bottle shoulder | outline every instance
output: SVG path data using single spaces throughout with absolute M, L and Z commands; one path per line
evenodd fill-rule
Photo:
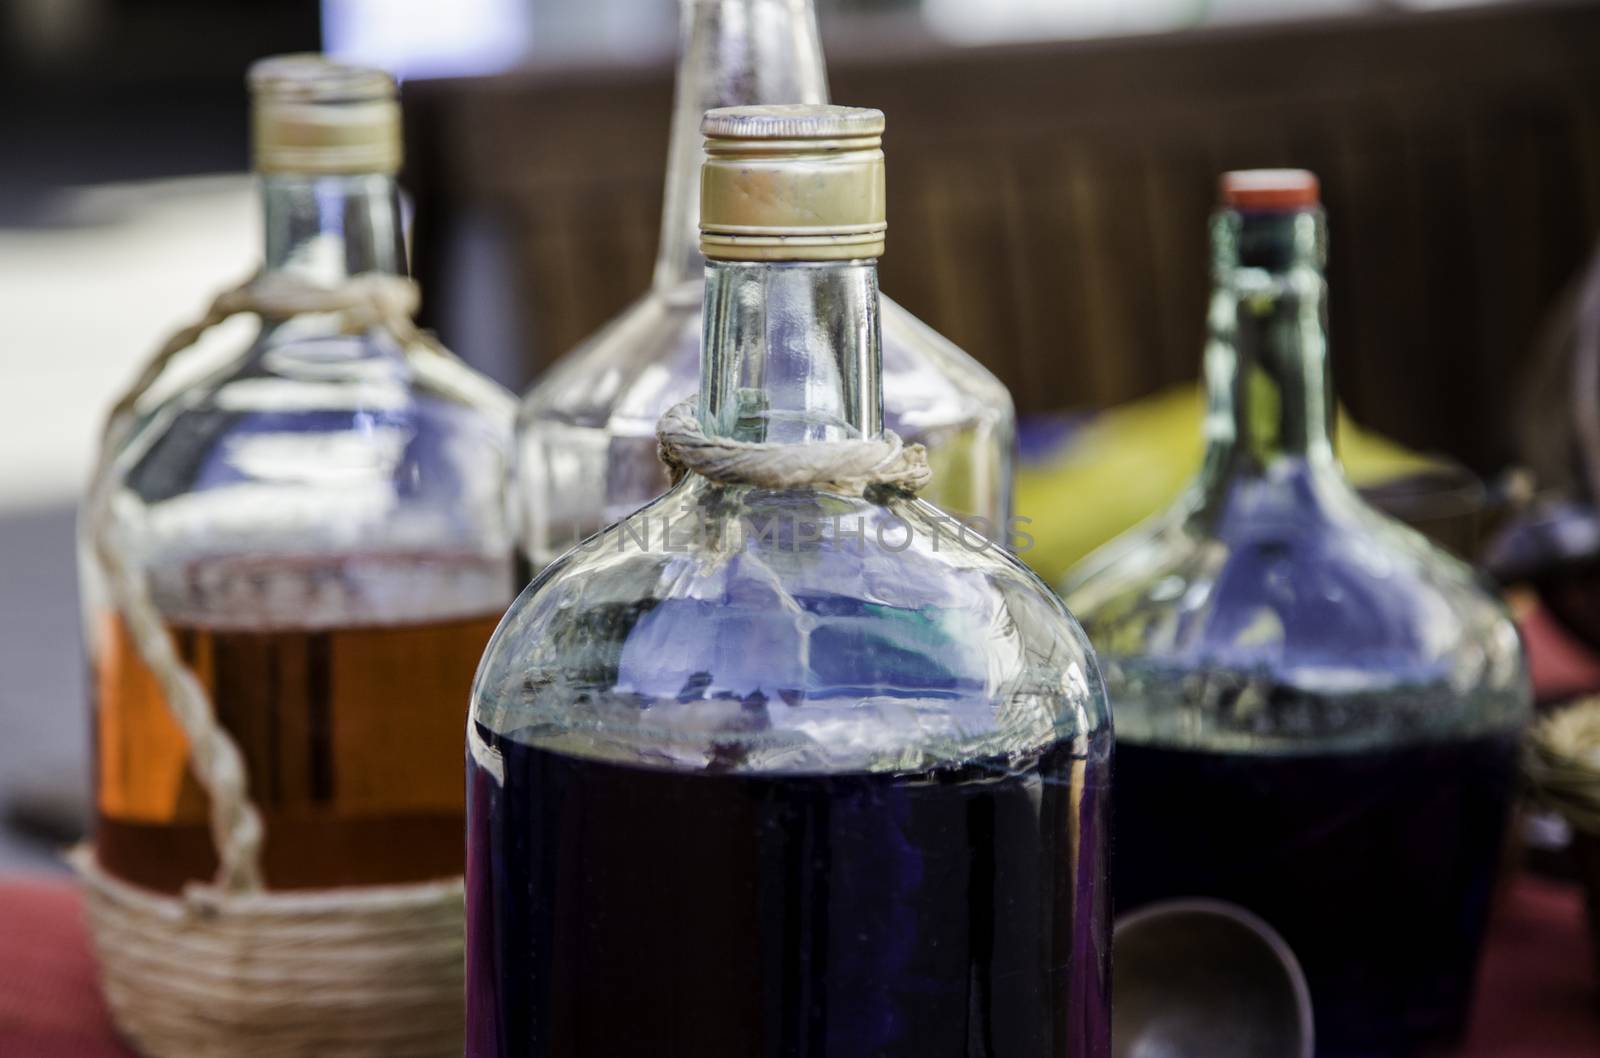
M 702 334 L 702 301 L 699 284 L 668 296 L 652 289 L 549 368 L 521 400 L 519 430 L 531 433 L 571 426 L 609 429 L 612 433 L 651 435 L 662 411 L 698 391 Z M 910 437 L 979 420 L 1005 425 L 1008 435 L 1014 412 L 1009 391 L 978 362 L 888 298 L 882 298 L 882 343 L 885 413 L 890 427 Z
M 510 548 L 510 519 L 505 497 L 514 401 L 504 390 L 451 357 L 424 346 L 400 350 L 389 337 L 375 332 L 360 336 L 303 337 L 262 343 L 237 361 L 113 425 L 91 485 L 90 504 L 113 503 L 137 538 L 142 562 L 148 565 L 187 564 L 200 555 L 345 555 L 360 551 L 389 554 L 459 554 L 502 566 Z
M 547 427 L 624 428 L 631 422 L 635 429 L 653 433 L 656 420 L 671 405 L 698 392 L 701 307 L 699 299 L 688 294 L 668 299 L 652 289 L 549 367 L 522 398 L 518 416 L 519 430 L 536 432 Z
M 1015 418 L 1014 405 L 1008 388 L 970 354 L 887 296 L 880 296 L 886 403 L 904 409 L 899 418 L 910 424 L 917 420 L 916 409 L 935 406 L 951 392 L 965 403 L 984 410 L 995 420 L 1009 422 Z M 921 387 L 929 387 L 929 392 L 917 393 Z
M 1091 555 L 1070 575 L 1062 590 L 1103 656 L 1247 670 L 1266 667 L 1294 680 L 1296 673 L 1353 680 L 1364 669 L 1379 679 L 1459 680 L 1468 668 L 1509 685 L 1525 676 L 1515 630 L 1501 601 L 1470 567 L 1369 506 L 1340 481 L 1338 486 L 1308 490 L 1276 489 L 1274 497 L 1243 497 L 1238 511 L 1191 491 L 1172 509 Z
M 515 603 L 488 650 L 473 701 L 479 723 L 500 733 L 563 738 L 580 729 L 595 753 L 662 753 L 687 766 L 703 765 L 715 744 L 731 740 L 745 746 L 759 768 L 804 769 L 897 767 L 1031 749 L 1105 728 L 1104 692 L 1085 636 L 1055 596 L 1013 558 L 973 536 L 926 504 L 898 500 L 885 505 L 825 493 L 724 488 L 691 479 L 634 516 L 600 533 L 544 571 Z
M 509 437 L 516 398 L 501 386 L 441 348 L 422 343 L 402 346 L 387 334 L 376 330 L 357 335 L 330 333 L 263 333 L 246 349 L 181 386 L 147 401 L 135 397 L 138 425 L 119 434 L 126 441 L 145 428 L 163 429 L 190 416 L 224 412 L 240 415 L 316 416 L 327 413 L 367 414 L 403 410 L 422 416 L 450 417 L 464 426 L 480 425 L 490 436 Z

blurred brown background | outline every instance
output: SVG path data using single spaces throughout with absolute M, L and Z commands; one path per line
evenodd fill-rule
M 1102 40 L 965 48 L 860 32 L 853 40 L 829 36 L 832 91 L 836 101 L 881 107 L 889 116 L 891 250 L 883 262 L 884 289 L 986 363 L 1013 389 L 1021 413 L 1106 406 L 1196 375 L 1208 283 L 1206 222 L 1217 172 L 1236 167 L 1303 166 L 1321 174 L 1332 234 L 1330 274 L 1336 371 L 1342 395 L 1358 419 L 1408 445 L 1449 454 L 1482 472 L 1498 471 L 1513 455 L 1510 400 L 1545 314 L 1584 260 L 1600 222 L 1600 6 L 1527 2 L 1484 8 Z M 672 78 L 666 66 L 645 70 L 584 69 L 413 84 L 407 88 L 411 188 L 417 196 L 416 261 L 444 336 L 472 333 L 473 298 L 460 279 L 491 258 L 517 294 L 510 316 L 512 370 L 528 377 L 589 333 L 648 285 L 655 245 Z

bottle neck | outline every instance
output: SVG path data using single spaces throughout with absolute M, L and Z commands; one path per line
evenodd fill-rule
M 822 263 L 707 261 L 700 408 L 701 425 L 707 434 L 745 441 L 792 444 L 876 437 L 882 432 L 882 404 L 879 299 L 876 260 Z
M 660 238 L 654 276 L 655 290 L 665 293 L 701 279 L 704 260 L 699 251 L 699 213 L 700 171 L 704 155 L 700 123 L 706 110 L 727 106 L 770 103 L 827 103 L 826 74 L 812 0 L 682 0 L 680 63 L 678 67 Z
M 407 271 L 398 187 L 392 175 L 378 173 L 319 175 L 272 173 L 261 177 L 267 273 L 284 274 L 329 287 L 355 275 L 371 272 L 405 275 Z
M 1209 336 L 1203 364 L 1209 399 L 1206 420 L 1207 447 L 1201 476 L 1210 495 L 1240 476 L 1276 475 L 1291 465 L 1314 471 L 1338 472 L 1331 439 L 1335 404 L 1328 361 L 1326 324 L 1325 231 L 1320 209 L 1292 211 L 1221 211 L 1212 222 L 1214 289 L 1209 311 Z

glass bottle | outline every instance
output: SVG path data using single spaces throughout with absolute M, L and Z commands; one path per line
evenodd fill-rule
M 630 513 L 668 488 L 668 480 L 656 456 L 655 423 L 669 406 L 697 392 L 704 268 L 698 245 L 700 118 L 707 109 L 738 104 L 826 102 L 828 90 L 812 0 L 682 0 L 682 36 L 661 232 L 652 286 L 637 302 L 550 368 L 523 400 L 519 415 L 517 451 L 522 551 L 535 572 L 579 540 Z M 880 299 L 886 424 L 910 441 L 924 442 L 937 474 L 925 497 L 948 511 L 1004 529 L 1010 514 L 1014 414 L 1009 392 L 985 368 L 888 298 Z
M 1530 704 L 1528 677 L 1515 630 L 1502 606 L 1470 569 L 1365 504 L 1344 478 L 1329 439 L 1334 403 L 1327 356 L 1324 222 L 1314 176 L 1297 170 L 1229 173 L 1212 227 L 1214 280 L 1204 367 L 1209 397 L 1204 468 L 1177 506 L 1087 558 L 1064 589 L 1103 665 L 1117 726 L 1116 895 L 1119 912 L 1160 898 L 1201 895 L 1232 900 L 1260 914 L 1282 933 L 1304 964 L 1312 991 L 1320 1057 L 1409 1055 L 1456 1037 L 1463 1027 L 1514 779 L 1516 747 Z
M 198 381 L 167 397 L 131 402 L 113 417 L 80 530 L 86 631 L 92 666 L 95 853 L 106 871 L 151 890 L 176 892 L 188 881 L 210 881 L 217 868 L 206 797 L 187 764 L 189 747 L 108 591 L 94 552 L 101 517 L 114 517 L 125 560 L 141 574 L 183 660 L 199 679 L 245 759 L 250 792 L 265 821 L 264 876 L 273 889 L 404 882 L 460 874 L 464 796 L 455 744 L 476 661 L 512 594 L 514 542 L 504 488 L 515 408 L 513 397 L 437 348 L 399 343 L 385 330 L 348 333 L 337 313 L 312 312 L 265 324 L 247 348 L 220 351 Z M 405 255 L 398 194 L 399 116 L 394 84 L 387 74 L 304 55 L 265 60 L 251 69 L 257 163 L 264 207 L 265 281 L 331 288 L 364 274 L 405 275 Z
M 1110 733 L 1101 683 L 1083 635 L 1057 598 L 1008 552 L 902 492 L 722 483 L 691 473 L 664 495 L 546 567 L 516 602 L 490 644 L 474 690 L 469 737 L 468 1056 L 695 1054 L 701 1056 L 1105 1056 L 1108 1052 L 1108 906 L 1104 886 Z M 724 108 L 707 114 L 705 347 L 698 419 L 708 436 L 789 445 L 803 456 L 824 442 L 881 437 L 881 367 L 876 259 L 882 248 L 882 113 L 834 106 Z M 858 222 L 851 237 L 817 234 L 841 218 Z

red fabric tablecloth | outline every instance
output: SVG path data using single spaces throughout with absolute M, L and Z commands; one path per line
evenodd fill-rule
M 127 1058 L 134 1053 L 117 1042 L 98 988 L 75 889 L 69 882 L 9 880 L 0 884 L 0 1058 Z
M 1513 885 L 1496 913 L 1483 970 L 1474 1025 L 1462 1058 L 1597 1058 L 1600 1054 L 1600 993 L 1585 932 L 1581 897 L 1578 889 L 1525 876 Z M 132 1052 L 116 1041 L 100 998 L 73 887 L 64 881 L 0 881 L 0 1058 L 130 1058 Z

